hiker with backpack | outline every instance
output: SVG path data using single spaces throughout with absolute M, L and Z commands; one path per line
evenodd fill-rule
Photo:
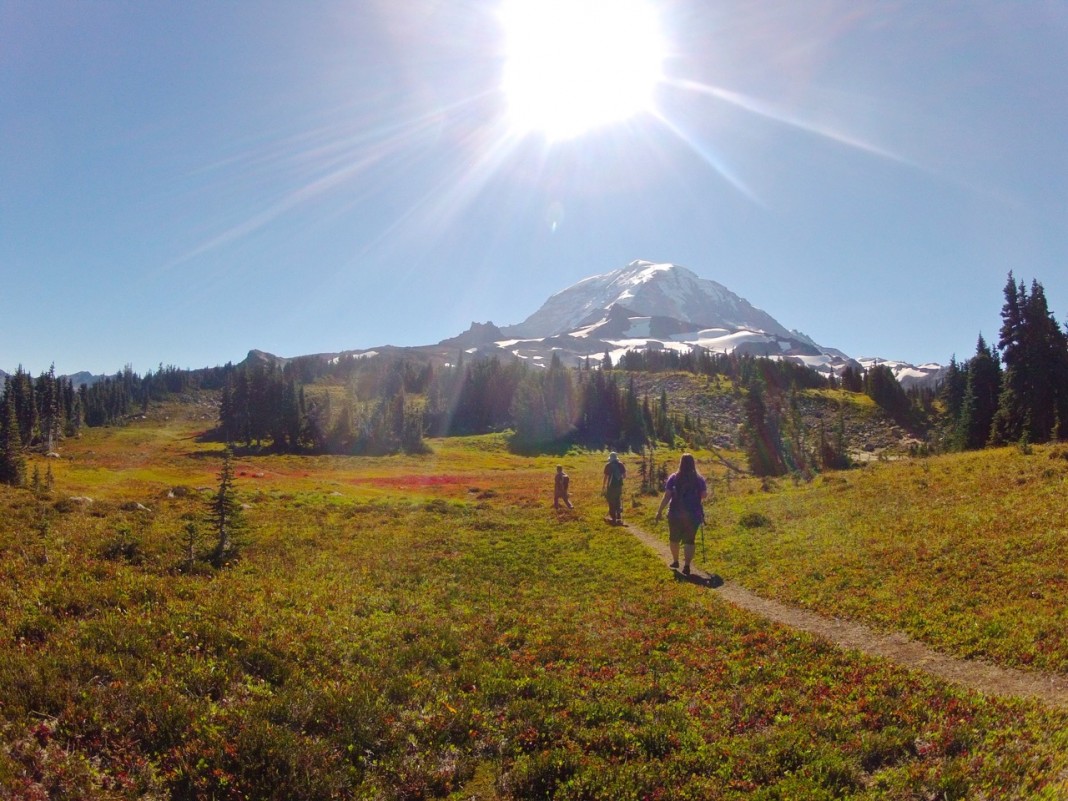
M 626 476 L 626 466 L 619 460 L 616 452 L 610 452 L 609 459 L 604 468 L 602 490 L 608 504 L 608 516 L 605 521 L 617 525 L 622 525 L 622 505 L 623 481 Z
M 559 509 L 561 500 L 569 510 L 574 507 L 569 499 L 569 476 L 563 471 L 563 467 L 559 465 L 556 468 L 556 472 L 554 480 L 554 500 L 553 504 L 554 508 Z
M 685 452 L 681 457 L 678 470 L 669 476 L 665 484 L 665 491 L 655 518 L 658 523 L 666 505 L 668 509 L 669 543 L 673 560 L 670 567 L 676 570 L 679 566 L 679 551 L 682 544 L 684 561 L 682 571 L 684 575 L 690 575 L 690 565 L 696 549 L 696 536 L 698 529 L 704 522 L 703 500 L 707 494 L 707 482 L 697 471 L 694 456 Z

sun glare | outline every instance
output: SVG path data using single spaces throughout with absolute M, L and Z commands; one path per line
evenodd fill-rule
M 522 132 L 539 131 L 552 140 L 571 138 L 597 127 L 619 121 L 653 108 L 655 88 L 661 79 L 664 48 L 655 11 L 645 0 L 505 0 L 500 12 L 505 34 L 506 59 L 502 84 L 513 126 Z

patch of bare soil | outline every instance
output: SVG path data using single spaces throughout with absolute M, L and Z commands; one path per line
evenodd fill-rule
M 1023 671 L 975 661 L 960 659 L 940 653 L 900 633 L 882 634 L 856 622 L 827 617 L 761 597 L 744 588 L 701 570 L 695 568 L 689 577 L 684 577 L 692 583 L 713 588 L 718 594 L 731 603 L 782 625 L 819 636 L 843 648 L 854 649 L 867 655 L 884 658 L 898 665 L 923 671 L 940 678 L 985 694 L 994 696 L 1032 698 L 1051 706 L 1068 706 L 1068 678 L 1064 675 Z M 631 524 L 625 527 L 668 565 L 672 561 L 667 542 Z

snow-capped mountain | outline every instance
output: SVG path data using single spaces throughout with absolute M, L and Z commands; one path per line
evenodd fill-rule
M 700 278 L 691 271 L 678 265 L 637 260 L 622 269 L 587 278 L 551 296 L 537 311 L 520 324 L 497 329 L 493 324 L 475 325 L 466 333 L 440 344 L 464 347 L 471 355 L 503 350 L 520 359 L 546 364 L 554 353 L 567 364 L 608 354 L 615 363 L 628 351 L 647 349 L 687 352 L 695 348 L 721 353 L 739 353 L 797 360 L 824 372 L 840 372 L 849 364 L 860 367 L 839 351 L 822 348 L 805 335 L 790 331 L 771 316 L 715 281 Z
M 938 363 L 929 363 L 918 366 L 903 362 L 870 357 L 862 357 L 856 360 L 865 371 L 876 365 L 884 365 L 890 368 L 898 382 L 907 390 L 913 387 L 936 386 L 944 376 L 946 368 Z
M 865 365 L 834 348 L 823 347 L 804 334 L 789 330 L 770 315 L 715 281 L 700 278 L 690 270 L 677 265 L 636 260 L 619 270 L 590 277 L 551 296 L 539 309 L 520 324 L 498 328 L 490 323 L 473 325 L 468 331 L 439 345 L 460 348 L 473 355 L 506 352 L 522 360 L 546 364 L 553 354 L 570 364 L 608 354 L 615 363 L 628 351 L 645 349 L 687 351 L 697 348 L 716 353 L 735 353 L 793 360 L 828 374 L 841 374 L 848 366 L 861 370 L 874 363 L 886 363 L 905 386 L 931 384 L 940 376 L 940 365 L 913 366 L 902 362 L 872 359 Z
M 703 279 L 684 267 L 636 260 L 619 270 L 587 278 L 553 295 L 533 314 L 520 324 L 503 328 L 504 336 L 526 339 L 553 336 L 597 323 L 614 306 L 619 305 L 641 316 L 667 318 L 692 324 L 694 330 L 702 328 L 749 329 L 789 337 L 791 333 L 768 314 L 713 280 Z
M 789 330 L 772 317 L 713 280 L 702 279 L 684 267 L 635 260 L 622 269 L 587 278 L 555 294 L 522 323 L 499 328 L 491 322 L 473 323 L 467 331 L 433 345 L 411 348 L 380 347 L 317 356 L 330 361 L 342 356 L 357 357 L 404 351 L 417 352 L 440 362 L 455 363 L 460 353 L 468 357 L 511 357 L 546 367 L 555 354 L 566 366 L 609 356 L 614 364 L 632 350 L 674 350 L 685 354 L 696 348 L 715 353 L 734 353 L 792 360 L 827 374 L 841 374 L 848 366 L 860 371 L 875 363 L 887 364 L 905 387 L 932 384 L 941 376 L 939 365 L 913 366 L 905 363 L 878 359 L 854 360 L 838 349 L 821 346 L 800 332 Z M 279 357 L 252 351 L 248 359 L 275 359 Z

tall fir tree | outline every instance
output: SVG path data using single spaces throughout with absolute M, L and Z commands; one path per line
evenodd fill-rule
M 1002 376 L 1000 362 L 996 351 L 986 343 L 985 339 L 980 335 L 977 342 L 976 353 L 968 363 L 965 386 L 957 425 L 960 447 L 967 449 L 979 449 L 985 447 L 990 437 L 994 418 L 999 402 Z
M 228 375 L 221 391 L 220 397 L 219 420 L 219 429 L 224 442 L 229 445 L 234 442 L 236 430 L 236 420 L 234 386 L 232 376 Z
M 1064 435 L 1062 428 L 1068 408 L 1068 340 L 1050 311 L 1042 285 L 1034 280 L 1029 291 L 1022 282 L 1017 284 L 1011 271 L 1004 289 L 1005 301 L 1002 310 L 1002 324 L 998 343 L 1004 368 L 998 406 L 992 426 L 993 441 L 1000 443 L 1017 441 L 1044 442 Z
M 0 483 L 21 486 L 25 479 L 25 459 L 22 453 L 22 445 L 17 414 L 15 394 L 13 390 L 13 381 L 8 377 L 6 384 L 0 414 Z
M 34 382 L 29 374 L 19 364 L 9 386 L 9 391 L 14 393 L 14 401 L 18 425 L 20 442 L 22 446 L 31 446 L 37 438 L 39 427 L 39 415 L 34 388 Z
M 944 406 L 946 417 L 955 427 L 959 420 L 962 408 L 967 379 L 967 363 L 962 364 L 957 361 L 954 355 L 946 369 L 939 392 L 939 396 Z

